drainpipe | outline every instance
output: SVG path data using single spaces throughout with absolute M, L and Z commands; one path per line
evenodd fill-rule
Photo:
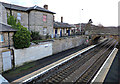
M 28 10 L 28 29 L 30 32 L 29 21 L 29 14 L 30 12 Z
M 10 5 L 10 15 L 12 16 L 11 4 Z
M 8 49 L 10 49 L 10 40 L 9 31 L 8 34 Z
M 75 35 L 75 27 L 74 29 L 74 37 Z

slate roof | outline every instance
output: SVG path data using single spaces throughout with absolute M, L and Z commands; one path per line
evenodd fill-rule
M 54 23 L 54 28 L 72 28 L 75 27 L 67 23 L 55 22 Z
M 55 14 L 55 13 L 48 10 L 44 8 L 42 8 L 38 6 L 34 5 L 36 6 L 30 7 L 26 10 L 28 11 L 35 10 L 46 12 L 50 13 Z
M 10 26 L 9 25 L 0 23 L 0 32 L 13 32 L 18 31 L 14 29 Z
M 36 10 L 49 13 L 55 14 L 55 13 L 48 10 L 44 8 L 42 8 L 38 6 L 34 5 L 36 6 L 30 7 L 25 7 L 12 4 L 4 3 L 4 2 L 0 2 L 1 3 L 2 3 L 2 5 L 6 8 L 10 9 L 10 8 L 14 10 L 22 11 L 27 12 L 32 10 Z
M 88 23 L 81 23 L 81 27 L 86 27 L 86 24 Z M 79 24 L 74 24 L 78 29 L 80 26 L 80 22 Z
M 12 4 L 4 3 L 4 2 L 0 2 L 1 3 L 2 3 L 2 5 L 6 8 L 10 9 L 10 8 L 14 10 L 25 11 L 29 8 L 28 7 L 24 7 Z

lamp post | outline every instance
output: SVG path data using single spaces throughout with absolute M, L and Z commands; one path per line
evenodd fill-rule
M 79 28 L 82 36 L 82 24 L 80 22 L 79 26 L 81 26 Z M 82 13 L 81 15 L 81 22 L 82 20 Z M 84 9 L 81 9 L 81 14 L 83 10 Z

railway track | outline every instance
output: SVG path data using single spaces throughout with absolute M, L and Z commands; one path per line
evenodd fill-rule
M 102 65 L 112 51 L 116 45 L 118 43 L 114 42 L 109 46 L 107 46 L 108 48 L 104 51 L 103 52 L 102 56 L 101 54 L 100 57 L 92 64 L 93 65 L 88 68 L 90 69 L 87 69 L 85 73 L 77 79 L 75 83 L 74 84 L 80 83 L 84 83 L 89 84 L 94 76 Z
M 32 84 L 41 82 L 42 83 L 55 83 L 72 82 L 76 83 L 80 82 L 84 82 L 88 83 L 92 78 L 99 68 L 107 57 L 108 56 L 105 56 L 109 54 L 116 43 L 115 41 L 111 39 L 99 44 L 95 48 L 90 50 L 87 52 L 83 53 L 80 55 L 66 62 L 59 66 L 58 66 L 51 70 L 41 75 L 33 80 L 28 82 Z M 99 66 L 97 66 L 98 64 L 99 62 Z M 104 60 L 103 59 L 104 56 Z

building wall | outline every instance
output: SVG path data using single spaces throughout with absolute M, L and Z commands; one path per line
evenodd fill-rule
M 76 37 L 71 38 L 73 37 L 70 38 L 60 39 L 54 41 L 53 44 L 53 54 L 66 50 L 72 48 L 82 45 L 85 41 L 87 39 L 83 36 L 84 37 L 80 36 L 76 36 Z
M 67 30 L 70 30 L 70 36 L 72 34 L 71 31 L 71 29 L 67 28 L 56 28 L 57 29 L 57 33 L 60 37 L 60 30 L 62 30 L 62 36 L 68 36 Z M 55 27 L 53 31 L 54 31 L 53 34 L 54 32 L 54 36 L 55 34 Z
M 21 18 L 20 22 L 24 27 L 28 28 L 28 13 L 26 12 L 14 10 L 12 10 L 12 14 L 16 19 L 18 15 L 16 14 L 20 13 L 21 14 Z M 7 9 L 7 12 L 10 16 L 10 11 L 11 10 Z
M 57 33 L 60 37 L 60 29 L 62 28 L 58 28 Z
M 52 55 L 52 43 L 44 43 L 39 45 L 38 45 L 27 48 L 21 49 L 14 49 L 15 62 L 15 66 L 19 66 L 27 62 L 29 62 L 37 60 L 42 58 L 45 57 Z
M 8 24 L 7 23 L 7 17 L 6 10 L 2 4 L 0 2 L 0 23 Z
M 3 66 L 2 59 L 2 49 L 0 47 L 0 73 L 2 73 L 2 64 Z
M 53 33 L 53 14 L 42 12 L 34 10 L 32 10 L 31 12 L 30 10 L 29 17 L 29 22 L 30 26 L 29 24 L 30 30 L 35 31 L 39 31 L 42 36 L 43 34 L 43 28 L 47 28 L 47 33 L 50 35 L 54 34 Z M 43 22 L 43 15 L 47 15 L 47 22 Z
M 29 15 L 28 12 L 19 11 L 15 10 L 12 10 L 12 15 L 17 18 L 18 15 L 16 14 L 20 13 L 21 14 L 21 18 L 20 22 L 23 26 L 28 28 L 29 27 L 31 31 L 39 31 L 42 36 L 43 34 L 43 28 L 47 28 L 47 30 L 46 34 L 52 35 L 53 33 L 53 14 L 43 12 L 34 10 L 30 11 Z M 43 15 L 47 15 L 47 22 L 43 22 Z M 10 11 L 11 10 L 7 9 L 7 12 L 10 16 Z M 28 22 L 29 19 L 29 24 Z
M 0 34 L 3 34 L 4 40 L 4 42 L 0 42 L 0 47 L 8 46 L 9 45 L 8 42 L 8 32 L 0 32 Z M 10 45 L 13 45 L 13 40 L 12 40 L 14 33 L 15 32 L 11 32 L 9 33 L 10 39 Z

